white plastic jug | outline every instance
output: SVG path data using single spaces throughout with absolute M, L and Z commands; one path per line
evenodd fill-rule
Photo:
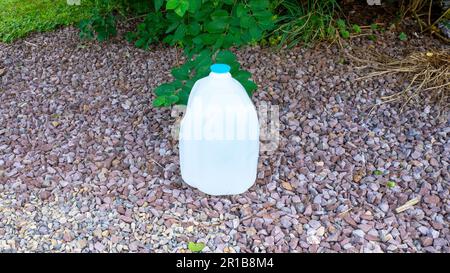
M 229 66 L 225 64 L 213 64 L 209 75 L 197 81 L 191 90 L 185 114 L 180 124 L 179 147 L 181 175 L 185 182 L 205 193 L 212 195 L 226 195 L 239 194 L 244 192 L 253 185 L 256 179 L 259 150 L 259 124 L 256 110 L 243 86 L 231 76 Z

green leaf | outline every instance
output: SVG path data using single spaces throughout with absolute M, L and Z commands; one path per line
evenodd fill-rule
M 169 10 L 174 9 L 179 6 L 181 0 L 168 0 L 166 4 L 166 9 Z
M 174 87 L 176 89 L 182 88 L 183 86 L 183 82 L 181 80 L 177 79 L 171 83 Z
M 136 33 L 131 32 L 127 32 L 125 35 L 126 40 L 129 42 L 131 42 L 135 40 L 138 36 Z
M 380 170 L 376 170 L 372 173 L 375 175 L 381 175 L 384 173 Z
M 362 31 L 359 25 L 354 24 L 352 27 L 353 31 L 358 34 L 362 32 Z
M 153 106 L 157 107 L 166 106 L 170 106 L 178 102 L 179 98 L 177 95 L 169 95 L 167 96 L 160 96 L 156 98 L 153 102 Z
M 386 185 L 387 185 L 388 188 L 394 188 L 396 185 L 397 184 L 393 181 L 388 181 Z
M 227 24 L 226 20 L 220 19 L 212 21 L 206 24 L 206 30 L 210 33 L 222 33 L 225 29 L 227 25 Z
M 146 24 L 142 23 L 140 23 L 139 25 L 138 23 L 137 30 L 140 31 L 144 31 L 146 28 Z
M 223 51 L 218 52 L 216 56 L 216 62 L 218 63 L 222 63 L 229 64 L 236 62 L 236 57 L 231 51 L 225 50 L 221 50 Z
M 236 39 L 234 35 L 230 33 L 229 34 L 225 36 L 223 44 L 223 48 L 229 48 L 233 45 L 239 45 L 239 39 Z
M 185 83 L 185 87 L 189 88 L 190 90 L 192 88 L 195 83 L 195 81 L 193 80 L 187 80 Z
M 252 9 L 259 10 L 267 9 L 268 8 L 270 4 L 268 0 L 251 0 L 249 3 Z
M 162 84 L 155 89 L 154 92 L 157 96 L 165 96 L 173 94 L 175 90 L 175 87 L 171 84 L 167 83 L 163 83 L 165 84 Z
M 180 24 L 174 34 L 173 39 L 175 41 L 180 41 L 185 36 L 187 28 L 186 25 L 182 24 Z
M 263 19 L 261 18 L 267 19 L 267 18 L 272 21 L 272 13 L 270 11 L 266 10 L 261 10 L 263 11 L 257 11 L 253 12 L 253 16 L 254 16 L 259 19 Z
M 201 29 L 201 25 L 199 23 L 195 22 L 192 22 L 194 23 L 190 23 L 187 27 L 187 32 L 189 35 L 196 36 L 200 33 Z
M 199 252 L 203 250 L 205 246 L 205 244 L 201 242 L 200 243 L 190 242 L 188 244 L 188 249 L 192 251 L 193 252 Z
M 102 42 L 106 40 L 107 40 L 108 36 L 108 33 L 106 31 L 102 30 L 98 31 L 97 32 L 97 37 L 98 41 Z
M 139 39 L 135 42 L 135 46 L 139 48 L 144 48 L 146 44 L 147 40 L 145 37 L 143 37 Z
M 247 71 L 243 70 L 239 70 L 238 72 L 233 74 L 233 77 L 237 79 L 238 80 L 242 80 L 242 81 L 246 80 L 251 77 L 251 73 Z
M 407 35 L 403 32 L 401 32 L 399 36 L 399 39 L 402 41 L 406 41 L 407 39 Z
M 210 67 L 212 64 L 212 60 L 210 59 L 208 60 L 206 60 L 200 63 L 199 64 L 196 71 L 196 76 L 200 77 L 204 77 L 207 76 L 210 72 Z
M 212 63 L 211 52 L 209 49 L 204 49 L 193 59 L 188 61 L 185 65 L 190 68 L 190 69 L 195 71 L 194 77 L 190 80 L 194 80 L 194 82 L 187 81 L 185 85 L 190 86 L 188 85 L 193 85 L 195 81 L 194 79 L 196 78 L 200 78 L 206 76 L 210 72 L 209 68 Z
M 370 28 L 373 30 L 377 30 L 379 26 L 375 23 L 374 23 L 370 25 Z
M 328 36 L 328 37 L 332 38 L 336 36 L 336 28 L 333 26 L 329 26 L 326 31 Z
M 262 32 L 260 28 L 256 25 L 252 25 L 249 30 L 250 34 L 252 39 L 257 40 L 259 40 L 262 36 Z
M 190 92 L 192 87 L 185 86 L 179 91 L 177 95 L 178 95 L 179 99 L 177 102 L 179 104 L 187 105 L 188 100 Z
M 177 95 L 171 95 L 167 97 L 166 104 L 165 106 L 169 106 L 174 104 L 178 102 L 179 98 Z
M 165 43 L 172 45 L 176 42 L 173 41 L 173 35 L 166 35 L 168 36 L 164 37 L 162 41 Z
M 188 11 L 191 13 L 195 14 L 200 8 L 202 3 L 202 0 L 190 0 L 189 7 Z
M 240 19 L 240 24 L 242 28 L 248 28 L 252 26 L 256 25 L 256 22 L 254 18 L 249 16 L 245 16 Z
M 249 96 L 251 96 L 256 89 L 257 89 L 257 85 L 252 81 L 248 80 L 244 80 L 246 81 L 240 82 L 246 90 Z
M 181 17 L 185 14 L 189 7 L 189 0 L 181 0 L 180 4 L 175 8 L 175 13 Z
M 222 47 L 225 37 L 222 35 L 220 35 L 220 36 L 216 41 L 214 44 L 213 49 L 220 49 Z
M 221 34 L 214 34 L 212 33 L 208 34 L 208 33 L 203 36 L 202 35 L 202 40 L 205 46 L 206 45 L 213 45 L 219 37 L 220 36 L 223 34 L 219 33 Z
M 164 0 L 154 0 L 154 3 L 155 11 L 159 11 L 162 6 L 164 2 Z
M 211 19 L 214 20 L 226 18 L 228 17 L 228 13 L 227 11 L 222 9 L 219 9 L 215 11 L 211 14 Z
M 160 107 L 164 105 L 165 105 L 166 101 L 166 96 L 162 96 L 155 98 L 156 99 L 152 101 L 154 102 L 152 103 L 154 107 Z
M 79 28 L 84 28 L 90 25 L 91 24 L 91 20 L 87 19 L 83 19 L 85 20 L 81 20 L 78 25 Z
M 179 26 L 180 22 L 181 21 L 177 21 L 173 23 L 167 28 L 165 34 L 166 32 L 166 34 L 171 32 L 177 28 Z
M 189 79 L 189 69 L 187 67 L 181 66 L 183 67 L 176 68 L 171 71 L 173 76 L 177 79 L 180 80 L 185 80 Z
M 347 30 L 341 30 L 340 32 L 341 36 L 345 39 L 348 39 L 350 36 L 350 32 Z
M 210 50 L 206 49 L 203 49 L 192 62 L 195 68 L 198 68 L 198 65 L 205 62 L 206 61 L 210 61 L 211 59 L 211 54 Z
M 194 44 L 199 45 L 201 45 L 203 42 L 202 35 L 200 35 L 196 37 L 192 40 Z
M 247 10 L 245 6 L 243 5 L 245 4 L 239 3 L 237 7 L 236 8 L 236 15 L 237 17 L 241 17 L 247 14 Z
M 342 19 L 338 19 L 337 21 L 336 19 L 336 24 L 339 29 L 341 30 L 345 30 L 346 28 L 346 24 L 344 20 Z

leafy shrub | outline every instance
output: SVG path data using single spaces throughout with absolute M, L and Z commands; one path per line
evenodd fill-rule
M 225 63 L 231 66 L 231 73 L 244 87 L 250 96 L 256 88 L 256 84 L 249 79 L 252 74 L 241 69 L 236 57 L 232 52 L 224 49 L 259 42 L 267 32 L 273 29 L 275 18 L 271 11 L 269 0 L 160 0 L 148 1 L 140 0 L 128 1 L 122 0 L 122 10 L 131 10 L 135 7 L 144 5 L 149 11 L 142 23 L 138 24 L 136 31 L 127 34 L 126 38 L 140 48 L 146 49 L 155 42 L 162 41 L 169 45 L 182 47 L 187 57 L 186 63 L 172 70 L 173 82 L 163 84 L 154 90 L 157 97 L 153 102 L 153 106 L 169 106 L 175 104 L 186 104 L 190 91 L 195 81 L 208 75 L 210 65 L 215 62 Z M 118 1 L 112 0 L 98 0 L 98 6 L 91 18 L 80 23 L 81 37 L 86 38 L 97 38 L 102 41 L 116 34 L 114 18 L 111 7 Z
M 214 63 L 225 63 L 231 66 L 230 74 L 242 84 L 250 97 L 257 87 L 255 83 L 249 79 L 251 75 L 248 71 L 240 69 L 240 65 L 233 53 L 227 50 L 223 50 L 215 53 L 209 49 L 205 49 L 194 57 L 186 61 L 182 66 L 172 69 L 171 73 L 175 79 L 173 82 L 160 85 L 155 91 L 157 98 L 153 101 L 153 105 L 157 107 L 162 106 L 169 106 L 173 104 L 186 104 L 191 89 L 197 80 L 208 75 L 210 66 Z
M 164 33 L 167 27 L 167 24 L 163 17 L 162 13 L 150 12 L 145 18 L 142 23 L 138 24 L 136 32 L 130 32 L 126 34 L 127 40 L 131 42 L 135 40 L 135 46 L 139 48 L 148 49 L 151 44 L 156 42 L 160 40 L 160 38 Z
M 166 105 L 174 103 L 186 104 L 189 93 L 196 80 L 206 76 L 209 72 L 209 67 L 213 62 L 225 63 L 231 66 L 231 73 L 244 87 L 250 96 L 256 88 L 256 84 L 249 79 L 251 74 L 244 70 L 239 69 L 239 64 L 234 54 L 229 51 L 220 51 L 218 50 L 259 41 L 263 36 L 264 32 L 270 30 L 273 26 L 273 17 L 269 9 L 269 0 L 251 0 L 248 4 L 244 1 L 236 4 L 236 1 L 206 1 L 202 3 L 200 0 L 190 1 L 188 5 L 183 5 L 183 0 L 178 4 L 169 5 L 176 0 L 172 0 L 167 3 L 166 8 L 175 10 L 175 14 L 167 14 L 169 26 L 165 33 L 171 33 L 165 37 L 164 41 L 171 45 L 178 44 L 184 47 L 189 60 L 183 65 L 171 71 L 176 80 L 154 90 L 159 97 L 154 102 L 155 106 Z M 160 97 L 160 90 L 165 90 L 164 95 Z M 199 51 L 201 53 L 194 57 Z M 168 94 L 168 90 L 173 91 Z
M 111 37 L 116 35 L 115 18 L 112 14 L 102 16 L 98 14 L 96 14 L 89 19 L 82 20 L 79 24 L 80 32 L 80 37 L 83 39 L 92 39 L 96 36 L 99 41 L 105 41 Z
M 210 65 L 215 62 L 228 64 L 231 68 L 230 72 L 244 87 L 250 96 L 257 87 L 255 83 L 249 79 L 252 74 L 241 69 L 236 57 L 232 52 L 224 49 L 259 41 L 263 38 L 264 33 L 273 28 L 273 16 L 269 8 L 269 0 L 234 1 L 230 0 L 218 1 L 208 0 L 204 1 L 198 0 L 191 1 L 179 0 L 169 0 L 166 5 L 166 9 L 174 13 L 167 12 L 166 17 L 168 24 L 163 41 L 171 45 L 179 45 L 185 48 L 185 52 L 188 58 L 185 64 L 172 70 L 172 74 L 175 80 L 160 86 L 155 90 L 157 97 L 153 106 L 168 106 L 174 104 L 186 104 L 191 89 L 195 81 L 208 75 Z
M 115 17 L 112 13 L 113 5 L 115 2 L 111 0 L 96 0 L 94 9 L 90 18 L 82 20 L 79 24 L 80 32 L 80 38 L 85 39 L 92 39 L 96 38 L 100 41 L 104 41 L 116 35 L 116 22 Z
M 91 18 L 80 23 L 82 37 L 103 40 L 116 35 L 115 27 L 116 15 L 121 13 L 146 16 L 134 31 L 126 34 L 126 38 L 137 47 L 147 50 L 152 44 L 160 42 L 183 48 L 186 55 L 186 63 L 172 69 L 173 81 L 161 85 L 155 89 L 156 98 L 152 104 L 157 107 L 178 104 L 186 104 L 190 91 L 195 81 L 208 75 L 210 65 L 215 62 L 225 63 L 231 66 L 231 73 L 245 88 L 250 97 L 257 87 L 251 79 L 251 74 L 241 68 L 235 55 L 227 49 L 260 42 L 267 44 L 294 46 L 300 43 L 308 44 L 315 41 L 333 39 L 340 35 L 345 39 L 350 38 L 350 31 L 361 34 L 361 28 L 357 25 L 349 25 L 342 19 L 335 19 L 339 6 L 336 0 L 209 0 L 96 0 L 98 7 Z M 274 10 L 281 15 L 278 17 L 273 14 Z
M 256 0 L 244 1 L 225 0 L 221 1 L 209 0 L 204 1 L 198 0 L 190 1 L 187 12 L 181 18 L 179 13 L 168 13 L 167 18 L 169 22 L 169 28 L 165 32 L 170 34 L 163 40 L 171 45 L 179 44 L 186 48 L 188 53 L 192 52 L 196 53 L 207 47 L 215 49 L 227 48 L 259 41 L 263 36 L 264 32 L 273 28 L 273 21 L 272 14 L 269 9 L 269 0 Z M 177 0 L 169 0 L 167 7 L 171 1 L 179 1 Z

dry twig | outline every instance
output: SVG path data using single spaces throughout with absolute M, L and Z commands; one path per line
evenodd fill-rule
M 420 201 L 420 197 L 415 197 L 417 198 L 414 198 L 410 200 L 403 205 L 397 208 L 396 209 L 396 213 L 400 213 L 410 208 L 416 204 Z
M 404 99 L 403 107 L 421 94 L 430 94 L 436 98 L 444 107 L 448 107 L 448 100 L 450 96 L 450 50 L 432 50 L 427 52 L 416 52 L 409 55 L 404 58 L 394 59 L 388 56 L 375 52 L 368 54 L 366 50 L 365 54 L 370 57 L 363 59 L 355 56 L 349 55 L 349 57 L 362 66 L 357 68 L 371 68 L 372 72 L 356 80 L 360 80 L 387 75 L 397 75 L 409 83 L 403 91 L 387 96 L 382 97 L 383 103 L 398 101 Z

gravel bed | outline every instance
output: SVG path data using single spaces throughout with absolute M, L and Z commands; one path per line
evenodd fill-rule
M 170 79 L 170 70 L 182 53 L 172 48 L 156 47 L 149 51 L 139 50 L 120 40 L 99 44 L 95 42 L 81 43 L 76 29 L 70 27 L 43 34 L 36 34 L 10 45 L 0 44 L 0 66 L 6 70 L 0 82 L 0 252 L 188 252 L 187 245 L 190 241 L 205 242 L 204 252 L 450 252 L 449 213 L 449 173 L 450 129 L 448 115 L 423 99 L 412 104 L 399 114 L 399 104 L 383 104 L 370 112 L 372 105 L 380 101 L 380 97 L 400 90 L 402 83 L 392 77 L 360 81 L 354 80 L 363 73 L 346 61 L 336 45 L 276 52 L 256 47 L 239 50 L 238 55 L 245 67 L 251 71 L 259 89 L 253 99 L 255 103 L 265 101 L 280 106 L 280 144 L 275 151 L 261 154 L 257 182 L 247 193 L 237 196 L 211 197 L 185 185 L 180 179 L 177 141 L 169 135 L 175 120 L 168 109 L 156 109 L 151 106 L 152 91 L 157 85 Z M 402 55 L 410 48 L 423 50 L 437 43 L 427 37 L 413 38 L 406 43 L 399 41 L 395 34 L 387 34 L 377 42 L 354 39 L 353 44 L 362 48 L 376 47 L 388 53 Z M 419 196 L 421 200 L 410 209 L 397 214 L 394 209 Z M 387 187 L 387 181 L 395 181 L 395 188 Z

